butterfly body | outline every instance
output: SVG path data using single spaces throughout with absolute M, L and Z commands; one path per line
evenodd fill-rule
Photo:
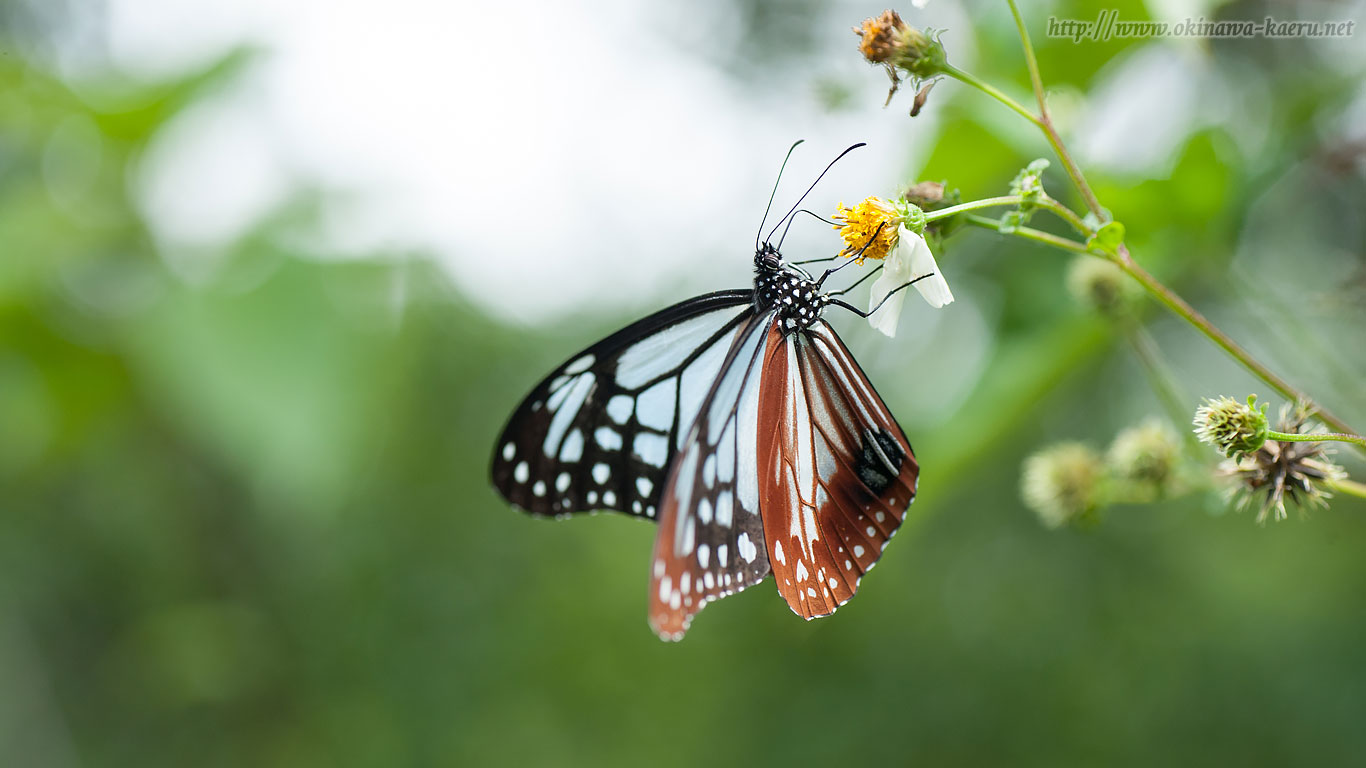
M 778 260 L 777 266 L 772 266 L 766 254 L 763 258 L 756 256 L 756 273 L 754 291 L 755 307 L 758 312 L 774 311 L 784 333 L 789 334 L 808 327 L 821 317 L 823 310 L 829 303 L 829 299 L 821 290 L 820 284 L 808 275 Z

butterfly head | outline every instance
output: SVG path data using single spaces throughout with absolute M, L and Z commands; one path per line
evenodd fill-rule
M 782 272 L 785 263 L 776 247 L 765 241 L 755 252 L 754 263 L 756 271 L 760 274 Z

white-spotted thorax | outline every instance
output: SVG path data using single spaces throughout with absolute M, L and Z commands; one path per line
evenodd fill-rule
M 778 251 L 770 243 L 764 243 L 755 253 L 754 303 L 759 312 L 776 311 L 781 331 L 787 335 L 808 327 L 820 317 L 829 300 L 813 277 L 798 266 L 785 262 Z

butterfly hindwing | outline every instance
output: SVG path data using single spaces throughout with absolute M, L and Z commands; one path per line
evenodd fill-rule
M 894 535 L 917 491 L 918 467 L 910 445 L 887 408 L 838 337 L 825 321 L 817 321 L 805 330 L 785 336 L 771 330 L 763 365 L 764 386 L 759 397 L 757 466 L 764 525 L 770 563 L 779 590 L 793 611 L 807 619 L 828 615 L 854 595 L 862 575 L 874 566 L 888 540 Z
M 665 477 L 682 440 L 714 382 L 738 329 L 754 315 L 750 289 L 711 293 L 677 304 L 632 324 L 572 357 L 538 384 L 512 415 L 496 446 L 491 475 L 495 486 L 510 502 L 536 515 L 558 515 L 598 509 L 612 509 L 645 517 L 656 516 Z
M 770 328 L 776 323 L 772 314 L 752 317 L 740 330 L 718 378 L 684 443 L 666 482 L 651 566 L 648 613 L 652 628 L 664 639 L 680 640 L 691 619 L 706 603 L 760 582 L 769 573 L 755 464 L 762 364 Z

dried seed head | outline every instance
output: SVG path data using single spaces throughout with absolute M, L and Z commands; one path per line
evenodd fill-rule
M 1287 498 L 1303 511 L 1311 507 L 1326 508 L 1331 485 L 1347 477 L 1346 471 L 1328 458 L 1332 450 L 1328 443 L 1268 440 L 1255 451 L 1225 462 L 1221 468 L 1222 472 L 1236 481 L 1230 490 L 1230 498 L 1239 508 L 1258 507 L 1257 523 L 1264 523 L 1269 516 L 1282 521 L 1287 518 L 1286 502 Z M 1312 434 L 1312 430 L 1304 430 L 1310 412 L 1303 408 L 1286 406 L 1281 410 L 1278 431 L 1291 434 Z
M 887 10 L 875 18 L 865 19 L 860 26 L 853 28 L 854 33 L 860 36 L 859 50 L 870 63 L 882 64 L 890 68 L 894 83 L 897 82 L 895 69 L 901 69 L 922 81 L 945 71 L 947 64 L 945 52 L 941 43 L 931 35 L 905 23 L 895 11 Z

